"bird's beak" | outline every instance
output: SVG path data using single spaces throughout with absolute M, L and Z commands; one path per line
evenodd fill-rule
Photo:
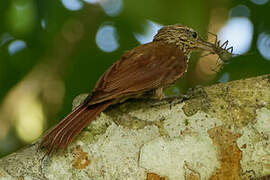
M 199 38 L 197 42 L 197 49 L 208 51 L 215 53 L 215 45 L 209 42 L 205 41 L 200 38 Z

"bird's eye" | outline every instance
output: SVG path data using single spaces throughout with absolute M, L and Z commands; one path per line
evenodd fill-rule
M 196 39 L 197 38 L 197 34 L 198 33 L 194 32 L 192 33 L 192 37 Z

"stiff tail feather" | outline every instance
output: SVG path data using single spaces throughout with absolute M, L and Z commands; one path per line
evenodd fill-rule
M 41 148 L 46 148 L 47 150 L 47 154 L 49 154 L 53 151 L 57 151 L 61 148 L 66 148 L 71 142 L 82 130 L 85 127 L 93 120 L 112 103 L 111 101 L 107 101 L 98 104 L 90 105 L 84 103 L 80 105 L 76 108 L 62 120 L 44 136 L 39 146 Z

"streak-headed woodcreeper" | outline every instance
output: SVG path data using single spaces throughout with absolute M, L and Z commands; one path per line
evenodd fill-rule
M 92 91 L 82 104 L 81 104 L 63 119 L 44 136 L 40 144 L 40 148 L 46 148 L 48 154 L 61 148 L 66 148 L 77 135 L 104 110 L 109 106 L 113 104 L 118 103 L 130 98 L 138 98 L 147 93 L 152 92 L 160 97 L 163 97 L 162 89 L 170 85 L 183 76 L 187 69 L 190 53 L 195 50 L 204 50 L 215 54 L 215 45 L 207 42 L 201 39 L 196 31 L 188 27 L 176 24 L 162 27 L 155 36 L 152 42 L 138 46 L 127 52 L 117 61 L 100 77 Z

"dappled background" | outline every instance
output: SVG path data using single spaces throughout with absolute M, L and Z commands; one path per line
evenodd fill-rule
M 166 94 L 176 94 L 183 93 L 189 88 L 200 84 L 205 85 L 255 76 L 270 73 L 270 2 L 266 0 L 174 0 L 167 1 L 161 0 L 50 0 L 43 1 L 39 0 L 10 0 L 0 2 L 0 123 L 0 157 L 36 140 L 46 130 L 55 124 L 71 110 L 72 101 L 78 94 L 90 92 L 98 78 L 104 71 L 126 51 L 142 43 L 150 42 L 158 29 L 165 25 L 177 23 L 187 25 L 198 31 L 203 38 L 215 42 L 215 37 L 206 32 L 211 32 L 217 34 L 222 43 L 229 39 L 229 47 L 233 46 L 236 55 L 217 73 L 217 56 L 204 56 L 200 52 L 192 54 L 188 73 L 173 86 L 167 89 Z

